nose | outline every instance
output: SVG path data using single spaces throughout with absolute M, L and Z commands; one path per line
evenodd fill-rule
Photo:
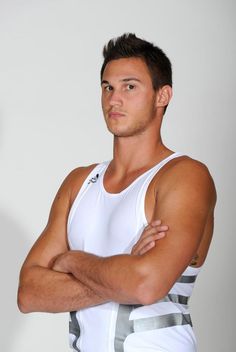
M 110 106 L 121 106 L 122 104 L 122 98 L 121 93 L 117 90 L 114 89 L 111 93 L 109 98 L 109 102 Z

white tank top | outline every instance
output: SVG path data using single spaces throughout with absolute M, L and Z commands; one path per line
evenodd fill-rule
M 200 269 L 189 266 L 173 286 L 166 297 L 151 305 L 146 306 L 138 305 L 125 305 L 111 302 L 84 309 L 70 314 L 70 345 L 74 351 L 89 352 L 146 352 L 150 351 L 169 352 L 196 352 L 196 343 L 188 308 L 188 299 L 191 295 L 196 277 Z M 145 197 L 148 186 L 155 175 L 166 163 L 182 154 L 174 153 L 138 177 L 125 189 L 119 193 L 111 194 L 104 189 L 103 176 L 110 162 L 101 163 L 95 167 L 85 180 L 71 208 L 68 220 L 68 241 L 71 250 L 81 250 L 101 256 L 108 256 L 125 253 L 130 253 L 133 246 L 137 241 L 147 223 L 145 212 Z

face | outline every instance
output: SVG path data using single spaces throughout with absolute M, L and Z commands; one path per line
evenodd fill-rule
M 105 68 L 102 79 L 102 108 L 107 126 L 110 132 L 119 137 L 129 137 L 143 133 L 150 125 L 156 114 L 156 93 L 153 88 L 150 74 L 147 66 L 143 60 L 139 58 L 123 58 L 121 59 L 113 60 L 108 63 Z

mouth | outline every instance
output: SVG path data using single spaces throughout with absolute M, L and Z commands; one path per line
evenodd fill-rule
M 113 119 L 119 118 L 123 116 L 125 116 L 125 114 L 117 111 L 110 111 L 108 114 L 109 118 L 115 118 Z

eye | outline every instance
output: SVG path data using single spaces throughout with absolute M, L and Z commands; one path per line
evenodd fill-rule
M 136 87 L 134 85 L 130 84 L 127 85 L 127 90 L 132 90 Z
M 110 85 L 108 85 L 104 87 L 104 90 L 108 92 L 112 91 L 113 89 L 114 88 Z

